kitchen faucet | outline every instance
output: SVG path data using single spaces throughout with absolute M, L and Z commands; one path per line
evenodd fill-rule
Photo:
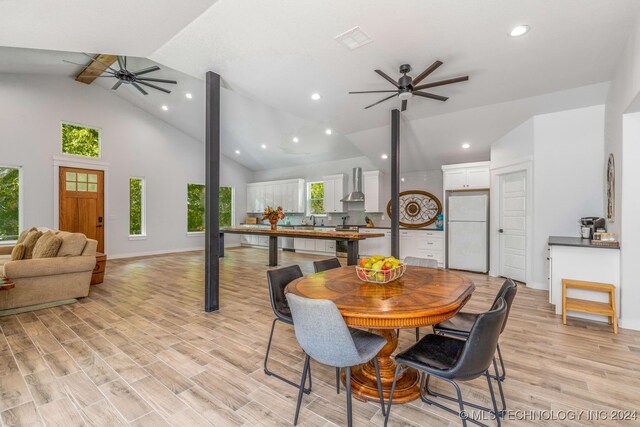
M 316 224 L 316 220 L 314 215 L 312 215 L 308 218 L 312 221 L 312 224 L 315 228 Z
M 342 224 L 343 226 L 346 225 L 347 218 L 348 219 L 351 217 L 347 215 L 348 216 L 344 216 L 340 218 L 342 219 Z

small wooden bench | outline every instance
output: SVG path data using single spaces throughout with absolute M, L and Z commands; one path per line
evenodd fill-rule
M 614 334 L 618 334 L 618 324 L 615 299 L 615 286 L 611 284 L 593 282 L 581 281 L 569 279 L 562 279 L 562 320 L 564 325 L 567 325 L 567 311 L 575 311 L 605 316 L 608 316 L 608 324 L 613 326 Z M 597 292 L 608 293 L 609 302 L 600 302 L 575 298 L 567 298 L 567 289 L 579 289 Z

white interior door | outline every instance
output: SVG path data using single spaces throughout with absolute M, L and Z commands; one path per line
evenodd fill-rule
M 526 171 L 519 171 L 509 174 L 501 175 L 500 192 L 499 228 L 500 264 L 500 275 L 522 282 L 526 282 L 526 251 L 527 247 L 526 240 L 526 200 L 527 196 Z

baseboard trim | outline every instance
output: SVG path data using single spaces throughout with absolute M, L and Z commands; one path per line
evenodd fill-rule
M 640 319 L 619 319 L 619 327 L 623 329 L 636 330 L 640 330 Z
M 549 290 L 548 285 L 547 283 L 541 283 L 531 282 L 527 282 L 526 285 L 528 288 L 540 290 Z
M 107 254 L 109 259 L 115 259 L 130 258 L 147 256 L 158 255 L 163 255 L 167 254 L 176 253 L 196 251 L 203 251 L 205 247 L 189 247 L 191 248 L 170 249 L 166 250 L 152 251 L 137 252 L 135 253 L 115 254 L 117 255 Z

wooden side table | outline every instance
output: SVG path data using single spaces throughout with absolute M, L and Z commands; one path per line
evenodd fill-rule
M 16 285 L 11 281 L 12 280 L 0 275 L 0 291 L 3 291 L 13 289 Z
M 99 284 L 103 282 L 106 268 L 106 264 L 107 258 L 106 254 L 102 253 L 96 253 L 96 264 L 92 276 L 90 284 L 93 285 Z
M 613 325 L 614 334 L 618 334 L 618 323 L 615 299 L 615 286 L 611 284 L 581 281 L 569 279 L 562 279 L 562 316 L 563 324 L 567 325 L 567 311 L 575 311 L 605 316 L 607 316 L 609 325 Z M 607 293 L 609 298 L 609 302 L 601 302 L 575 298 L 567 298 L 567 289 L 579 289 L 597 292 Z

